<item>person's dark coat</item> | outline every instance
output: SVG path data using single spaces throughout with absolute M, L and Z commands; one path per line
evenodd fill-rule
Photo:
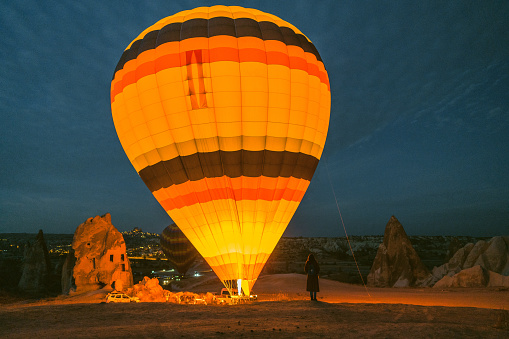
M 319 274 L 320 268 L 317 261 L 313 258 L 315 257 L 313 256 L 307 260 L 305 266 L 305 271 L 307 274 L 307 284 L 306 291 L 313 292 L 319 292 Z

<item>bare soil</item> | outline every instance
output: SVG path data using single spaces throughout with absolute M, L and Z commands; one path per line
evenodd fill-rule
M 5 338 L 84 338 L 114 338 L 121 337 L 144 338 L 165 337 L 169 338 L 184 337 L 192 338 L 239 337 L 313 338 L 317 337 L 340 338 L 378 337 L 387 338 L 505 338 L 509 337 L 509 291 L 502 289 L 466 289 L 440 290 L 431 288 L 423 289 L 372 289 L 321 279 L 319 301 L 311 301 L 304 289 L 306 276 L 298 274 L 265 275 L 254 285 L 260 301 L 239 305 L 183 305 L 168 303 L 144 303 L 110 304 L 102 303 L 106 292 L 100 291 L 78 295 L 10 303 L 0 305 L 0 337 Z M 204 285 L 212 291 L 216 290 L 215 281 Z M 192 291 L 199 292 L 200 286 L 189 286 Z

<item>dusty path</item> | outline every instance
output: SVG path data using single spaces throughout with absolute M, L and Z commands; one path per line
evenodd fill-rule
M 367 288 L 357 285 L 353 285 L 325 279 L 320 279 L 320 292 L 318 296 L 319 300 L 330 303 L 374 303 L 403 304 L 429 306 L 471 307 L 509 310 L 509 290 L 502 288 L 453 288 L 444 290 L 431 288 Z M 306 281 L 306 276 L 301 274 L 278 274 L 261 276 L 256 283 L 253 290 L 260 295 L 262 300 L 279 300 L 283 297 L 288 300 L 307 300 L 309 296 L 305 291 Z M 195 286 L 189 286 L 191 291 L 203 292 L 220 290 L 222 286 L 219 281 L 214 284 L 206 284 Z
M 334 303 L 381 303 L 432 306 L 473 307 L 509 310 L 509 290 L 501 288 L 453 288 L 444 290 L 432 288 L 366 288 L 362 286 L 342 283 L 335 281 L 320 279 L 320 289 L 319 298 L 324 301 Z M 297 274 L 265 275 L 255 285 L 255 291 L 262 293 L 269 294 L 275 291 L 286 293 L 290 296 L 295 295 L 302 295 L 303 298 L 307 298 L 307 294 L 303 292 L 306 279 L 304 275 Z

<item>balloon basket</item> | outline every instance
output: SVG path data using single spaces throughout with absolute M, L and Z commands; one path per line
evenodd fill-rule
M 217 299 L 220 304 L 225 304 L 232 305 L 245 304 L 254 302 L 257 300 L 257 296 L 242 296 L 235 295 L 231 296 L 223 297 L 217 298 Z

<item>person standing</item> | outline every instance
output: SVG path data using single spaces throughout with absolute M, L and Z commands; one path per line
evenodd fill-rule
M 319 275 L 320 267 L 313 254 L 309 254 L 309 255 L 305 264 L 305 271 L 307 274 L 307 285 L 306 290 L 310 292 L 311 300 L 316 300 L 316 293 L 319 292 Z

